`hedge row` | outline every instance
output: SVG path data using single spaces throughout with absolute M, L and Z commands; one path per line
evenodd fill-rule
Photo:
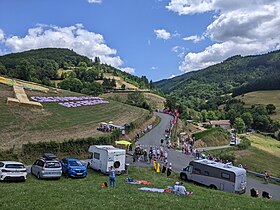
M 41 155 L 44 153 L 70 153 L 74 155 L 77 155 L 88 152 L 88 149 L 90 145 L 100 145 L 104 144 L 105 145 L 109 144 L 110 145 L 114 144 L 115 141 L 119 139 L 121 135 L 121 131 L 117 129 L 118 130 L 115 130 L 111 133 L 103 136 L 97 137 L 93 137 L 73 139 L 67 140 L 63 142 L 54 142 L 56 141 L 44 142 L 33 143 L 23 144 L 22 147 L 22 156 L 34 156 Z M 126 127 L 126 132 L 128 133 L 133 130 L 144 122 L 151 118 L 154 114 L 150 112 L 137 119 L 137 120 L 131 123 L 129 127 Z
M 55 141 L 45 142 L 33 143 L 23 144 L 22 149 L 22 155 L 24 156 L 26 155 L 31 156 L 36 155 L 40 155 L 44 153 L 58 153 L 56 152 L 66 153 L 79 154 L 87 152 L 90 145 L 97 144 L 114 144 L 115 141 L 119 139 L 121 134 L 120 130 L 116 130 L 111 133 L 107 135 L 98 137 L 81 138 L 77 139 L 71 139 L 60 143 Z

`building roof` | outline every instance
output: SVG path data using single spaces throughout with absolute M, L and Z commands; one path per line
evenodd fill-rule
M 211 123 L 209 124 L 214 125 L 230 125 L 230 121 L 228 120 L 214 120 L 209 122 Z

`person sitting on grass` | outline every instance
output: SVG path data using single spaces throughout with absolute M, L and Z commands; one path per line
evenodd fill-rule
M 173 192 L 178 195 L 190 195 L 193 193 L 191 192 L 187 192 L 186 188 L 185 187 L 185 186 L 179 184 L 181 183 L 177 182 L 176 181 Z
M 264 191 L 262 193 L 262 197 L 264 198 L 271 199 L 272 197 L 268 192 Z
M 253 187 L 250 191 L 251 196 L 254 197 L 258 197 L 259 193 L 257 189 L 256 191 Z

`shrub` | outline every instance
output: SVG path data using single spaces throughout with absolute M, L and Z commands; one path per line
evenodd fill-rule
M 239 144 L 237 146 L 238 150 L 243 150 L 247 149 L 251 146 L 251 142 L 246 138 L 243 138 Z

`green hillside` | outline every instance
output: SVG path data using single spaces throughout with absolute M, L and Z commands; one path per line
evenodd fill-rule
M 10 106 L 6 104 L 7 97 L 13 97 L 13 88 L 0 84 L 0 108 L 1 112 L 0 117 L 0 149 L 8 149 L 14 146 L 18 149 L 23 144 L 30 142 L 49 141 L 51 140 L 61 142 L 64 140 L 79 138 L 93 137 L 103 135 L 104 133 L 96 130 L 100 122 L 107 122 L 112 121 L 117 125 L 123 125 L 126 123 L 132 122 L 138 119 L 144 119 L 149 113 L 149 111 L 136 107 L 128 105 L 115 101 L 111 101 L 107 104 L 102 104 L 91 106 L 86 106 L 74 108 L 68 108 L 57 104 L 59 103 L 42 103 L 45 109 L 39 110 L 24 107 Z M 43 93 L 32 91 L 26 91 L 29 98 L 32 96 L 81 96 L 81 94 L 65 91 L 57 93 Z
M 51 209 L 137 209 L 212 209 L 218 210 L 231 209 L 243 209 L 262 210 L 266 209 L 270 210 L 275 209 L 279 209 L 280 202 L 278 201 L 259 198 L 253 198 L 246 195 L 242 195 L 209 189 L 188 183 L 184 183 L 188 191 L 194 192 L 189 196 L 177 195 L 169 193 L 164 193 L 148 192 L 137 189 L 142 187 L 163 188 L 170 186 L 174 186 L 175 182 L 179 180 L 178 174 L 173 174 L 171 178 L 166 178 L 166 174 L 155 174 L 150 168 L 132 167 L 129 170 L 129 176 L 135 180 L 142 179 L 152 182 L 152 184 L 147 186 L 130 184 L 124 181 L 128 177 L 125 175 L 117 176 L 116 180 L 117 184 L 116 188 L 102 188 L 98 185 L 103 182 L 109 182 L 108 176 L 101 175 L 89 169 L 88 176 L 84 179 L 67 179 L 63 177 L 59 181 L 39 180 L 30 175 L 25 183 L 6 183 L 1 186 L 2 192 L 0 196 L 1 200 L 0 209 L 40 209 L 44 208 Z M 42 191 L 44 194 L 42 198 Z
M 46 48 L 44 49 L 39 49 L 16 53 L 8 54 L 0 57 L 0 75 L 4 75 L 10 77 L 38 83 L 50 86 L 57 84 L 63 89 L 79 92 L 92 95 L 97 95 L 105 91 L 113 89 L 117 87 L 116 81 L 112 79 L 109 80 L 103 75 L 107 73 L 117 77 L 121 77 L 123 81 L 136 87 L 142 89 L 151 89 L 151 82 L 144 76 L 138 77 L 122 71 L 109 65 L 101 63 L 100 59 L 97 56 L 93 61 L 85 56 L 82 56 L 69 49 L 51 48 Z M 98 80 L 103 80 L 101 84 L 97 83 Z
M 276 120 L 280 120 L 280 90 L 273 90 L 269 91 L 258 91 L 247 93 L 243 95 L 235 97 L 245 103 L 245 107 L 249 108 L 250 107 L 254 105 L 259 104 L 265 105 L 272 104 L 276 107 L 275 114 L 274 112 L 271 116 L 272 119 Z
M 153 84 L 166 93 L 181 99 L 183 101 L 190 107 L 199 109 L 212 107 L 212 104 L 216 105 L 222 103 L 230 98 L 230 94 L 234 92 L 244 93 L 247 91 L 252 91 L 255 87 L 256 90 L 267 89 L 279 89 L 280 79 L 280 51 L 275 51 L 264 55 L 248 56 L 244 57 L 240 56 L 234 56 L 220 63 L 195 72 L 191 72 L 169 79 L 156 82 Z M 243 90 L 235 90 L 243 86 Z M 265 81 L 260 82 L 261 78 Z M 254 88 L 252 88 L 252 83 Z

